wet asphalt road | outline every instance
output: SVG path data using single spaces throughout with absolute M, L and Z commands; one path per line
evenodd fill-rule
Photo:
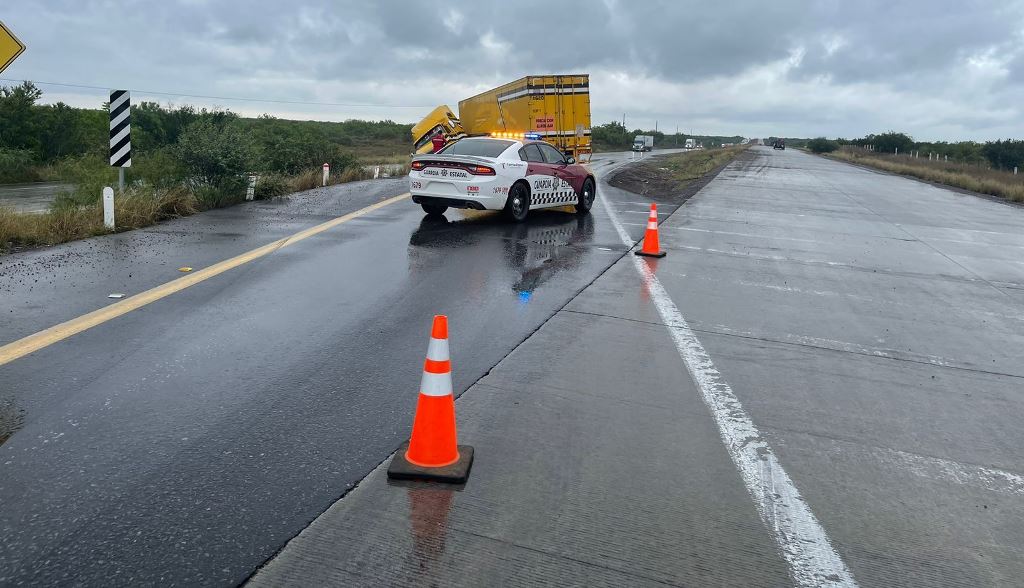
M 0 449 L 0 583 L 233 585 L 244 579 L 390 453 L 408 433 L 431 315 L 442 312 L 450 316 L 457 394 L 466 389 L 618 258 L 625 249 L 599 208 L 584 218 L 562 210 L 540 212 L 523 225 L 509 225 L 492 214 L 449 211 L 444 222 L 426 220 L 418 206 L 403 200 L 0 367 L 0 432 L 10 436 Z M 298 195 L 285 202 L 254 203 L 136 231 L 0 258 L 0 310 L 4 343 L 107 305 L 109 292 L 137 293 L 180 276 L 178 266 L 203 267 L 407 190 L 404 178 L 339 186 Z M 640 238 L 647 204 L 622 192 L 616 204 Z M 630 157 L 624 154 L 595 157 L 594 168 L 604 172 Z
M 661 243 L 668 257 L 647 263 L 746 414 L 731 413 L 716 427 L 702 382 L 683 367 L 689 349 L 679 349 L 630 255 L 621 258 L 461 396 L 457 404 L 461 442 L 475 446 L 474 469 L 464 487 L 387 482 L 384 463 L 306 529 L 252 579 L 252 586 L 416 586 L 569 585 L 606 586 L 1018 586 L 1024 573 L 1024 384 L 1024 209 L 800 153 L 756 147 L 661 224 Z M 722 432 L 744 416 L 757 425 L 757 436 L 739 440 L 771 449 L 778 462 L 761 461 L 759 476 L 769 484 L 754 489 L 733 464 Z M 792 547 L 815 553 L 830 545 L 853 579 L 840 585 L 838 576 L 796 576 Z M 787 500 L 806 504 L 825 536 L 779 533 Z M 781 507 L 757 512 L 755 503 Z M 612 206 L 624 225 L 630 216 Z

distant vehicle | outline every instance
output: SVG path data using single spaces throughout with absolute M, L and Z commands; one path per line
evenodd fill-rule
M 449 144 L 468 136 L 490 136 L 494 133 L 504 133 L 513 137 L 530 133 L 540 136 L 561 151 L 579 159 L 591 152 L 591 118 L 588 74 L 528 76 L 460 101 L 458 117 L 448 106 L 439 106 L 413 127 L 412 136 L 415 154 L 433 153 L 432 137 L 440 132 Z
M 573 205 L 579 215 L 589 212 L 596 196 L 596 183 L 593 176 L 571 156 L 567 156 L 554 146 L 539 139 L 537 135 L 525 134 L 518 137 L 469 137 L 449 144 L 439 153 L 417 155 L 413 157 L 409 177 L 411 198 L 429 215 L 441 215 L 449 208 L 466 208 L 478 210 L 503 210 L 510 219 L 519 222 L 525 220 L 530 210 Z
M 685 149 L 694 149 L 696 148 L 696 144 L 694 139 L 690 138 L 687 138 L 685 142 Z
M 773 149 L 778 149 L 785 150 L 785 143 L 784 139 L 779 138 L 774 141 L 773 145 Z
M 635 137 L 631 150 L 637 152 L 651 151 L 653 148 L 654 137 L 647 135 L 639 135 Z

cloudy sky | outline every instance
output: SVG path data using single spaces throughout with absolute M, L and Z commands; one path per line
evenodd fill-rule
M 29 48 L 0 78 L 133 89 L 133 99 L 226 107 L 244 114 L 270 113 L 278 117 L 329 120 L 352 118 L 416 121 L 437 104 L 456 105 L 461 98 L 524 75 L 548 73 L 590 73 L 594 124 L 626 118 L 627 126 L 702 133 L 753 136 L 855 136 L 892 129 L 906 131 L 920 139 L 986 139 L 1024 135 L 1024 2 L 959 0 L 656 1 L 396 1 L 148 0 L 126 1 L 58 0 L 4 0 L 0 18 Z M 106 98 L 104 90 L 40 84 L 49 100 L 96 107 Z

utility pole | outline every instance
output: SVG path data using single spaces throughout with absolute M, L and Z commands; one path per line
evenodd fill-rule
M 622 121 L 622 125 L 625 130 L 625 113 L 623 113 Z

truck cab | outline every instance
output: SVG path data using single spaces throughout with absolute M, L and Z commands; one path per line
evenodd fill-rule
M 446 104 L 436 108 L 413 127 L 411 132 L 414 145 L 414 153 L 419 154 L 431 153 L 435 151 L 432 139 L 438 135 L 443 136 L 446 144 L 466 136 L 460 120 Z
M 641 135 L 635 137 L 632 147 L 631 146 L 632 151 L 638 152 L 651 151 L 653 148 L 653 136 Z

